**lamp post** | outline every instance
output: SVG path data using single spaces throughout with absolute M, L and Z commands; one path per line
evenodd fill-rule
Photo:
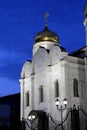
M 22 125 L 21 130 L 25 130 L 25 122 L 26 124 L 30 130 L 34 130 L 37 126 L 33 126 L 33 122 L 34 124 L 37 118 L 36 115 L 32 114 L 33 115 L 29 115 L 27 118 L 27 119 L 22 118 Z
M 28 123 L 28 127 L 32 130 L 34 130 L 33 126 L 32 125 L 34 122 L 36 118 L 36 115 L 32 114 L 30 115 L 29 115 L 27 119 L 31 124 L 31 125 L 30 127 Z
M 60 102 L 58 98 L 55 100 L 55 103 L 58 111 L 59 110 L 61 114 L 61 130 L 63 130 L 63 111 L 66 109 L 67 105 L 67 100 L 68 99 L 64 98 L 63 103 L 63 105 L 60 105 Z

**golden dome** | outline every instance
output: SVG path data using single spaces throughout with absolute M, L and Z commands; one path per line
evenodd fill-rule
M 49 41 L 53 42 L 58 43 L 59 39 L 56 33 L 53 32 L 49 30 L 47 26 L 45 26 L 44 30 L 38 33 L 37 32 L 37 36 L 36 34 L 34 41 L 36 45 L 37 42 L 47 41 Z

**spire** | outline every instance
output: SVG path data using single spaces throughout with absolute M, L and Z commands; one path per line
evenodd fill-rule
M 45 27 L 48 27 L 48 19 L 49 13 L 46 12 L 44 15 L 45 25 Z
M 85 27 L 86 37 L 86 47 L 87 45 L 87 2 L 84 7 L 84 23 L 83 23 Z

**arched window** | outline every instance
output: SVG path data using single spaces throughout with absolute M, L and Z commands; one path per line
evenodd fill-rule
M 56 80 L 55 85 L 55 98 L 58 97 L 59 97 L 59 84 L 58 80 Z
M 26 105 L 28 108 L 29 104 L 29 90 L 26 94 Z
M 39 89 L 39 101 L 42 102 L 43 102 L 43 86 L 41 85 Z
M 77 79 L 73 79 L 73 91 L 74 97 L 78 97 L 79 96 L 78 93 L 78 83 Z

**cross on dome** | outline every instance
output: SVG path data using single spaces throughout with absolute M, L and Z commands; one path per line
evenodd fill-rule
M 47 13 L 44 14 L 45 26 L 48 26 L 48 19 L 49 13 L 45 12 Z

